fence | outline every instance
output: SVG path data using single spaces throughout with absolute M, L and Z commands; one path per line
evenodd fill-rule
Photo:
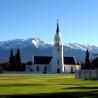
M 98 69 L 96 70 L 76 70 L 75 74 L 75 78 L 78 79 L 91 80 L 98 80 Z

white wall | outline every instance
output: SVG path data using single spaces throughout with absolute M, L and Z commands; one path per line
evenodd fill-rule
M 32 73 L 43 73 L 43 72 L 45 68 L 45 66 L 47 66 L 47 73 L 53 73 L 51 69 L 51 65 L 45 65 L 38 64 L 35 64 L 31 65 L 27 65 L 26 67 L 26 71 L 29 72 L 30 72 L 31 68 L 32 69 Z M 68 65 L 64 65 L 64 72 L 69 73 L 73 72 L 72 71 L 72 69 L 74 73 L 75 71 L 75 65 L 70 65 L 66 64 Z M 37 71 L 37 65 L 39 67 L 39 71 Z M 57 73 L 57 69 L 56 72 L 54 73 Z
M 50 67 L 52 66 L 44 64 L 43 65 L 39 64 L 34 64 L 32 65 L 27 65 L 26 70 L 28 72 L 30 72 L 32 68 L 32 73 L 43 73 L 45 71 L 45 67 L 47 67 L 47 73 L 51 72 L 50 71 Z M 37 67 L 39 67 L 39 71 L 37 71 Z
M 51 69 L 53 73 L 57 73 L 57 70 L 59 67 L 60 71 L 60 72 L 64 72 L 64 66 L 63 53 L 63 46 L 61 45 L 62 46 L 58 46 L 54 45 L 53 47 L 53 51 L 52 58 L 53 56 L 51 63 Z M 59 63 L 58 65 L 58 61 L 59 59 Z M 58 50 L 59 48 L 59 52 Z
M 71 73 L 72 69 L 74 73 L 75 71 L 75 65 L 70 65 L 66 64 L 65 66 L 64 64 L 64 72 L 65 72 Z

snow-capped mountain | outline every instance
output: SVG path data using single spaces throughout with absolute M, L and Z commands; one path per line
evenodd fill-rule
M 76 43 L 66 43 L 65 45 L 71 48 L 83 50 L 85 51 L 85 50 L 89 49 L 89 51 L 96 52 L 98 52 L 98 46 L 94 45 L 85 44 L 87 45 Z
M 52 45 L 44 42 L 44 41 L 41 40 L 37 38 L 30 38 L 25 40 L 23 39 L 18 39 L 6 41 L 1 41 L 0 44 L 0 59 L 8 59 L 10 52 L 11 47 L 14 51 L 15 54 L 16 50 L 17 49 L 19 48 L 21 52 L 21 55 L 22 61 L 27 61 L 32 59 L 32 56 L 37 55 L 50 55 L 51 57 L 52 53 Z M 92 45 L 85 45 L 77 43 L 65 43 L 64 46 L 64 55 L 67 56 L 73 56 L 78 60 L 84 60 L 85 56 L 85 52 L 87 48 L 88 48 L 90 52 L 90 55 L 92 58 L 93 54 L 94 53 L 98 53 L 98 46 Z
M 50 54 L 51 56 L 51 52 L 52 48 L 51 44 L 48 44 L 41 40 L 37 38 L 33 39 L 35 38 L 30 38 L 25 40 L 23 39 L 18 39 L 5 41 L 1 41 L 0 44 L 0 59 L 3 59 L 1 58 L 6 59 L 9 57 L 10 51 L 12 48 L 14 51 L 15 54 L 17 52 L 15 51 L 19 48 L 21 52 L 22 60 L 25 61 L 31 60 L 33 55 L 49 55 Z
M 12 49 L 20 48 L 24 48 L 28 46 L 32 46 L 31 45 L 37 48 L 38 47 L 42 48 L 40 47 L 46 47 L 51 46 L 49 44 L 45 43 L 43 43 L 45 42 L 37 38 L 36 39 L 32 38 L 30 38 L 26 40 L 22 39 L 18 39 L 5 41 L 0 42 L 0 47 L 2 47 L 4 49 L 9 49 L 14 48 Z

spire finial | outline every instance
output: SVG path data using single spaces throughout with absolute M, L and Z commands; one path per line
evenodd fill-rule
M 59 33 L 59 29 L 58 18 L 57 20 L 57 26 L 56 33 Z

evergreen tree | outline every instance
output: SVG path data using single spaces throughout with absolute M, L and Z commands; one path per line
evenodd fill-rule
M 11 49 L 10 54 L 9 60 L 10 66 L 9 67 L 9 71 L 14 71 L 14 63 L 16 62 L 14 62 L 13 49 Z
M 85 65 L 85 69 L 88 69 L 92 66 L 90 66 L 89 53 L 88 48 L 86 52 Z
M 93 69 L 98 68 L 98 57 L 94 59 L 93 59 L 92 63 L 92 67 Z
M 33 64 L 32 61 L 28 61 L 27 64 L 28 65 L 32 65 Z
M 23 63 L 21 65 L 20 71 L 26 71 L 26 65 L 27 64 Z
M 9 63 L 12 64 L 13 62 L 13 52 L 12 48 L 10 52 Z
M 18 48 L 15 56 L 16 69 L 16 71 L 20 71 L 21 65 L 21 61 L 20 54 L 20 50 Z

